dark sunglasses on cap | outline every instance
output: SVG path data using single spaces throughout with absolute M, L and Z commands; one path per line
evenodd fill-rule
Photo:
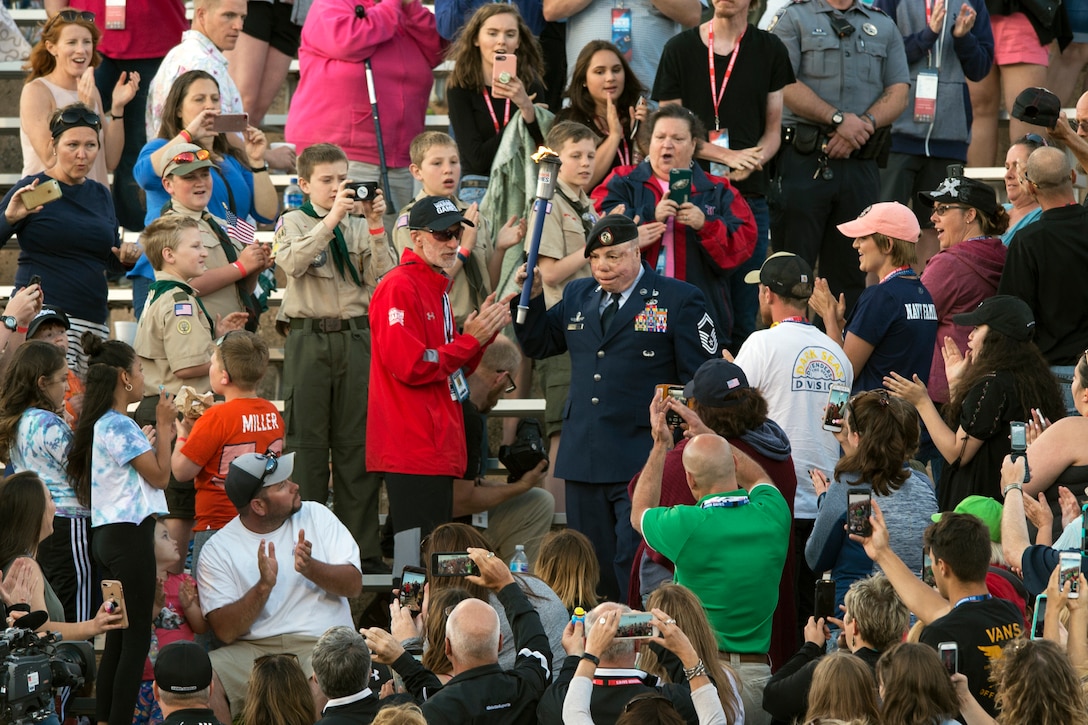
M 64 9 L 59 12 L 45 24 L 43 30 L 50 27 L 59 21 L 63 21 L 67 23 L 73 23 L 81 20 L 86 22 L 93 23 L 95 19 L 95 14 L 87 11 L 79 11 L 71 9 Z
M 54 139 L 67 130 L 74 127 L 84 126 L 92 128 L 97 131 L 101 131 L 101 120 L 98 114 L 88 109 L 82 108 L 73 108 L 63 111 L 53 122 L 50 128 L 51 134 Z

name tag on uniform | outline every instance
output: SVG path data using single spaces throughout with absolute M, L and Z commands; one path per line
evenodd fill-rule
M 657 332 L 662 333 L 667 332 L 667 309 L 659 307 L 655 304 L 648 304 L 645 309 L 638 314 L 635 318 L 635 330 L 641 332 Z

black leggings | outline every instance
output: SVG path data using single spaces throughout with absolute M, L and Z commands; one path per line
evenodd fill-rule
M 127 523 L 108 524 L 95 528 L 92 543 L 93 553 L 103 579 L 115 579 L 121 581 L 129 624 L 128 628 L 108 631 L 105 646 L 99 667 L 96 689 L 96 720 L 114 725 L 131 725 L 146 659 L 150 648 L 156 575 L 154 548 L 155 519 L 149 516 L 138 525 Z

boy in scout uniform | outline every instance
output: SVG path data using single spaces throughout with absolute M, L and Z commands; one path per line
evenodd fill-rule
M 154 404 L 163 389 L 176 396 L 182 385 L 189 385 L 199 392 L 210 390 L 209 371 L 214 345 L 213 338 L 243 327 L 248 317 L 244 312 L 236 312 L 214 319 L 188 282 L 205 273 L 208 254 L 203 244 L 197 220 L 181 215 L 167 215 L 156 220 L 146 228 L 143 237 L 144 252 L 155 270 L 156 280 L 150 286 L 148 301 L 138 324 L 134 347 L 144 370 L 144 397 L 134 417 L 141 424 L 154 417 Z M 187 548 L 195 509 L 195 492 L 191 482 L 177 482 L 172 476 L 166 497 L 170 512 L 166 525 L 175 539 Z M 183 566 L 184 555 L 176 566 Z
M 390 572 L 381 559 L 377 516 L 381 478 L 365 468 L 365 437 L 371 345 L 368 314 L 370 298 L 378 279 L 397 264 L 384 229 L 383 216 L 386 206 L 381 189 L 375 191 L 372 200 L 356 202 L 357 190 L 349 187 L 347 158 L 341 148 L 332 144 L 317 144 L 306 149 L 297 160 L 299 185 L 309 199 L 301 208 L 284 213 L 275 237 L 274 254 L 288 281 L 282 309 L 290 321 L 283 374 L 287 449 L 295 453 L 294 478 L 304 500 L 325 502 L 328 497 L 330 455 L 336 500 L 335 512 L 359 544 L 364 573 Z M 366 218 L 351 215 L 358 202 Z
M 163 214 L 185 216 L 196 220 L 207 254 L 206 271 L 189 282 L 203 302 L 213 320 L 247 309 L 245 302 L 251 295 L 260 273 L 271 265 L 270 252 L 266 245 L 256 243 L 244 245 L 230 238 L 223 226 L 206 208 L 212 192 L 212 162 L 206 150 L 194 144 L 180 143 L 168 147 L 161 156 L 159 170 L 163 186 L 172 199 L 163 210 Z M 250 329 L 255 329 L 257 319 L 249 319 Z

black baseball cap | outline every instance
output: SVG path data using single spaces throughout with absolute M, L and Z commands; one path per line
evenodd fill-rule
M 634 221 L 627 217 L 620 214 L 607 214 L 599 219 L 594 225 L 587 236 L 587 240 L 584 255 L 587 259 L 593 250 L 603 246 L 614 246 L 638 239 L 638 228 Z
M 31 339 L 40 327 L 47 322 L 55 322 L 63 326 L 65 330 L 70 329 L 70 323 L 69 319 L 63 310 L 59 307 L 51 305 L 43 305 L 41 309 L 34 318 L 30 321 L 26 335 L 26 339 Z
M 154 679 L 160 690 L 177 694 L 189 694 L 208 688 L 212 680 L 212 666 L 208 655 L 201 646 L 190 640 L 180 640 L 169 644 L 159 650 L 154 667 Z
M 1045 88 L 1037 87 L 1029 87 L 1020 92 L 1015 101 L 1010 115 L 1017 119 L 1029 124 L 1041 126 L 1048 128 L 1054 128 L 1057 124 L 1061 110 L 1061 101 L 1055 94 Z
M 1035 322 L 1032 310 L 1023 300 L 1011 295 L 997 295 L 984 300 L 974 311 L 953 315 L 953 322 L 958 325 L 971 326 L 987 325 L 991 328 L 1017 341 L 1026 342 L 1032 339 L 1035 329 Z
M 729 407 L 740 401 L 726 399 L 737 389 L 750 387 L 743 370 L 737 365 L 722 358 L 713 358 L 703 363 L 697 370 L 693 378 L 684 388 L 684 397 L 695 398 L 702 407 Z
M 962 176 L 946 177 L 936 190 L 925 192 L 918 192 L 917 197 L 919 201 L 927 207 L 931 207 L 938 202 L 946 202 L 959 203 L 977 209 L 987 216 L 992 217 L 1000 208 L 995 190 L 989 185 L 981 181 Z
M 246 507 L 262 488 L 280 483 L 288 479 L 292 475 L 294 452 L 282 456 L 268 455 L 252 453 L 239 456 L 231 462 L 225 483 L 225 489 L 229 499 L 240 510 Z
M 450 198 L 441 196 L 427 196 L 416 202 L 410 210 L 408 225 L 411 230 L 445 230 L 459 223 L 475 226 L 475 224 L 464 217 L 456 205 Z
M 814 279 L 811 267 L 803 258 L 788 252 L 777 252 L 766 259 L 760 269 L 748 272 L 743 279 L 747 284 L 762 284 L 778 295 L 799 300 L 805 300 L 812 296 L 814 285 Z

